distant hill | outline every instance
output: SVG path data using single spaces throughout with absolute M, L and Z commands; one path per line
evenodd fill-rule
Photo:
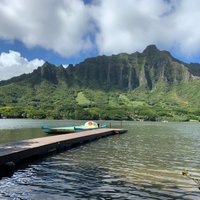
M 200 64 L 187 64 L 176 59 L 167 51 L 161 51 L 154 45 L 150 45 L 141 53 L 136 52 L 132 54 L 122 53 L 117 55 L 107 56 L 100 56 L 93 58 L 89 58 L 82 62 L 74 66 L 71 63 L 66 69 L 62 65 L 57 67 L 47 62 L 43 66 L 39 67 L 31 73 L 12 78 L 8 80 L 0 82 L 0 116 L 5 117 L 51 118 L 96 119 L 116 119 L 139 120 L 167 120 L 178 121 L 199 120 L 200 106 L 199 100 L 200 96 L 199 88 L 200 84 Z

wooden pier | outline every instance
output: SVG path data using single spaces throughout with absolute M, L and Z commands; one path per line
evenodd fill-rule
M 112 129 L 104 128 L 102 129 L 97 129 L 86 131 L 59 135 L 40 138 L 25 140 L 14 142 L 2 144 L 0 146 L 0 177 L 9 175 L 14 172 L 17 166 L 28 161 L 39 158 L 43 156 L 51 153 L 58 152 L 69 149 L 82 144 L 96 140 L 100 138 L 105 137 L 112 135 L 119 134 L 127 132 L 127 130 L 121 129 Z

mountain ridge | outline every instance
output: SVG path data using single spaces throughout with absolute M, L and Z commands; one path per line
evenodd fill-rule
M 175 58 L 167 51 L 161 51 L 154 45 L 148 45 L 142 53 L 136 52 L 131 54 L 123 53 L 116 55 L 107 56 L 103 55 L 92 58 L 89 58 L 75 65 L 70 64 L 66 69 L 62 65 L 56 66 L 50 63 L 46 62 L 31 73 L 12 78 L 8 80 L 0 82 L 0 116 L 38 118 L 78 118 L 97 118 L 116 119 L 120 118 L 134 120 L 160 120 L 168 118 L 184 121 L 184 120 L 199 119 L 199 102 L 200 94 L 198 89 L 200 85 L 200 64 L 187 64 Z M 18 110 L 15 114 L 13 112 L 16 108 Z M 9 111 L 13 114 L 8 115 Z
M 136 52 L 131 54 L 123 53 L 117 55 L 107 56 L 99 56 L 91 58 L 88 58 L 84 61 L 76 65 L 75 66 L 71 64 L 66 68 L 61 65 L 57 67 L 54 65 L 46 62 L 41 66 L 34 70 L 32 73 L 26 74 L 3 81 L 0 82 L 0 85 L 5 85 L 11 82 L 19 82 L 28 79 L 32 82 L 36 84 L 44 79 L 55 84 L 58 83 L 60 78 L 65 80 L 65 82 L 71 86 L 72 85 L 77 84 L 81 86 L 86 84 L 86 87 L 93 86 L 96 79 L 99 82 L 94 85 L 98 86 L 100 84 L 105 88 L 114 86 L 115 88 L 132 90 L 142 85 L 142 84 L 146 84 L 151 90 L 154 83 L 156 83 L 159 79 L 172 83 L 176 81 L 180 81 L 184 78 L 186 80 L 195 76 L 200 76 L 200 70 L 198 70 L 199 64 L 187 64 L 178 60 L 172 56 L 169 52 L 165 51 L 161 51 L 154 45 L 148 45 L 145 50 L 141 53 Z M 93 83 L 90 83 L 92 79 Z

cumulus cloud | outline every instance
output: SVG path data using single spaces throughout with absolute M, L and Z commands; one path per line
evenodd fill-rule
M 93 45 L 90 38 L 90 33 L 92 32 L 93 28 L 90 15 L 88 10 L 88 6 L 84 4 L 84 2 L 80 0 L 41 0 L 0 0 L 0 37 L 4 39 L 10 40 L 14 40 L 16 39 L 22 41 L 27 47 L 31 48 L 36 46 L 40 46 L 47 49 L 50 49 L 64 56 L 70 56 L 78 54 L 80 52 L 85 51 L 92 48 Z
M 134 48 L 134 50 L 142 50 L 147 45 L 155 42 L 158 34 L 158 27 L 160 30 L 160 16 L 170 8 L 161 0 L 152 0 L 150 4 L 148 0 L 128 0 L 124 1 L 116 0 L 109 0 L 107 1 L 102 1 L 99 7 L 95 13 L 97 14 L 95 18 L 100 30 L 97 36 L 97 44 L 99 48 L 101 53 L 118 53 L 124 51 L 132 52 Z
M 37 46 L 52 50 L 65 57 L 75 56 L 81 53 L 86 53 L 97 48 L 100 54 L 108 54 L 126 52 L 142 51 L 148 45 L 154 43 L 160 48 L 169 50 L 174 49 L 186 56 L 197 54 L 200 50 L 199 41 L 200 43 L 200 29 L 198 25 L 200 18 L 200 1 L 198 0 L 119 0 L 100 0 L 86 1 L 86 3 L 82 0 L 16 0 L 0 0 L 0 39 L 12 40 L 16 39 L 22 41 L 27 47 L 31 48 Z
M 67 64 L 62 64 L 63 67 L 66 68 L 70 65 Z
M 190 0 L 185 0 L 181 2 L 181 3 L 174 14 L 174 27 L 172 31 L 175 35 L 178 48 L 183 54 L 187 55 L 192 56 L 192 54 L 195 54 L 200 51 L 200 45 L 199 47 L 200 39 L 200 28 L 198 24 L 200 20 L 200 14 L 199 10 L 200 6 L 200 1 L 198 0 L 188 1 Z
M 11 77 L 20 75 L 24 73 L 28 73 L 32 72 L 35 68 L 44 64 L 44 61 L 42 60 L 36 59 L 29 61 L 26 58 L 22 57 L 20 53 L 15 51 L 9 51 L 9 53 L 1 53 L 0 56 L 0 80 L 5 80 L 11 78 Z
M 200 19 L 200 15 L 199 11 L 200 5 L 200 0 L 189 1 L 191 0 L 173 0 L 169 1 L 165 0 L 123 0 L 125 1 L 117 0 L 101 0 L 96 8 L 94 8 L 94 17 L 99 28 L 99 32 L 97 34 L 97 44 L 100 52 L 108 54 L 114 53 L 125 52 L 142 51 L 148 44 L 156 44 L 161 48 L 169 50 L 173 48 L 187 56 L 197 53 L 200 49 L 199 43 L 200 41 L 200 29 L 197 23 Z

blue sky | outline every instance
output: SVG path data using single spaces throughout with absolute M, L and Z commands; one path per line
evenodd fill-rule
M 200 63 L 200 29 L 198 23 L 200 19 L 200 0 L 122 0 L 45 0 L 0 0 L 0 80 L 7 79 L 21 74 L 30 72 L 46 61 L 58 65 L 62 64 L 66 65 L 71 63 L 74 64 L 81 62 L 86 58 L 101 55 L 108 55 L 117 54 L 123 52 L 132 53 L 136 51 L 142 52 L 148 44 L 154 44 L 161 50 L 169 50 L 173 56 L 188 63 L 192 62 L 196 62 Z
M 48 49 L 48 50 L 42 47 L 38 46 L 31 48 L 27 48 L 23 43 L 18 40 L 15 40 L 11 42 L 4 40 L 0 40 L 0 52 L 9 52 L 9 50 L 14 50 L 12 51 L 20 52 L 21 56 L 28 59 L 28 60 L 32 60 L 37 58 L 42 60 L 47 61 L 56 65 L 65 64 L 76 64 L 80 62 L 89 57 L 93 57 L 98 55 L 97 49 L 91 52 L 82 52 L 76 55 L 68 57 L 62 56 L 50 49 Z

